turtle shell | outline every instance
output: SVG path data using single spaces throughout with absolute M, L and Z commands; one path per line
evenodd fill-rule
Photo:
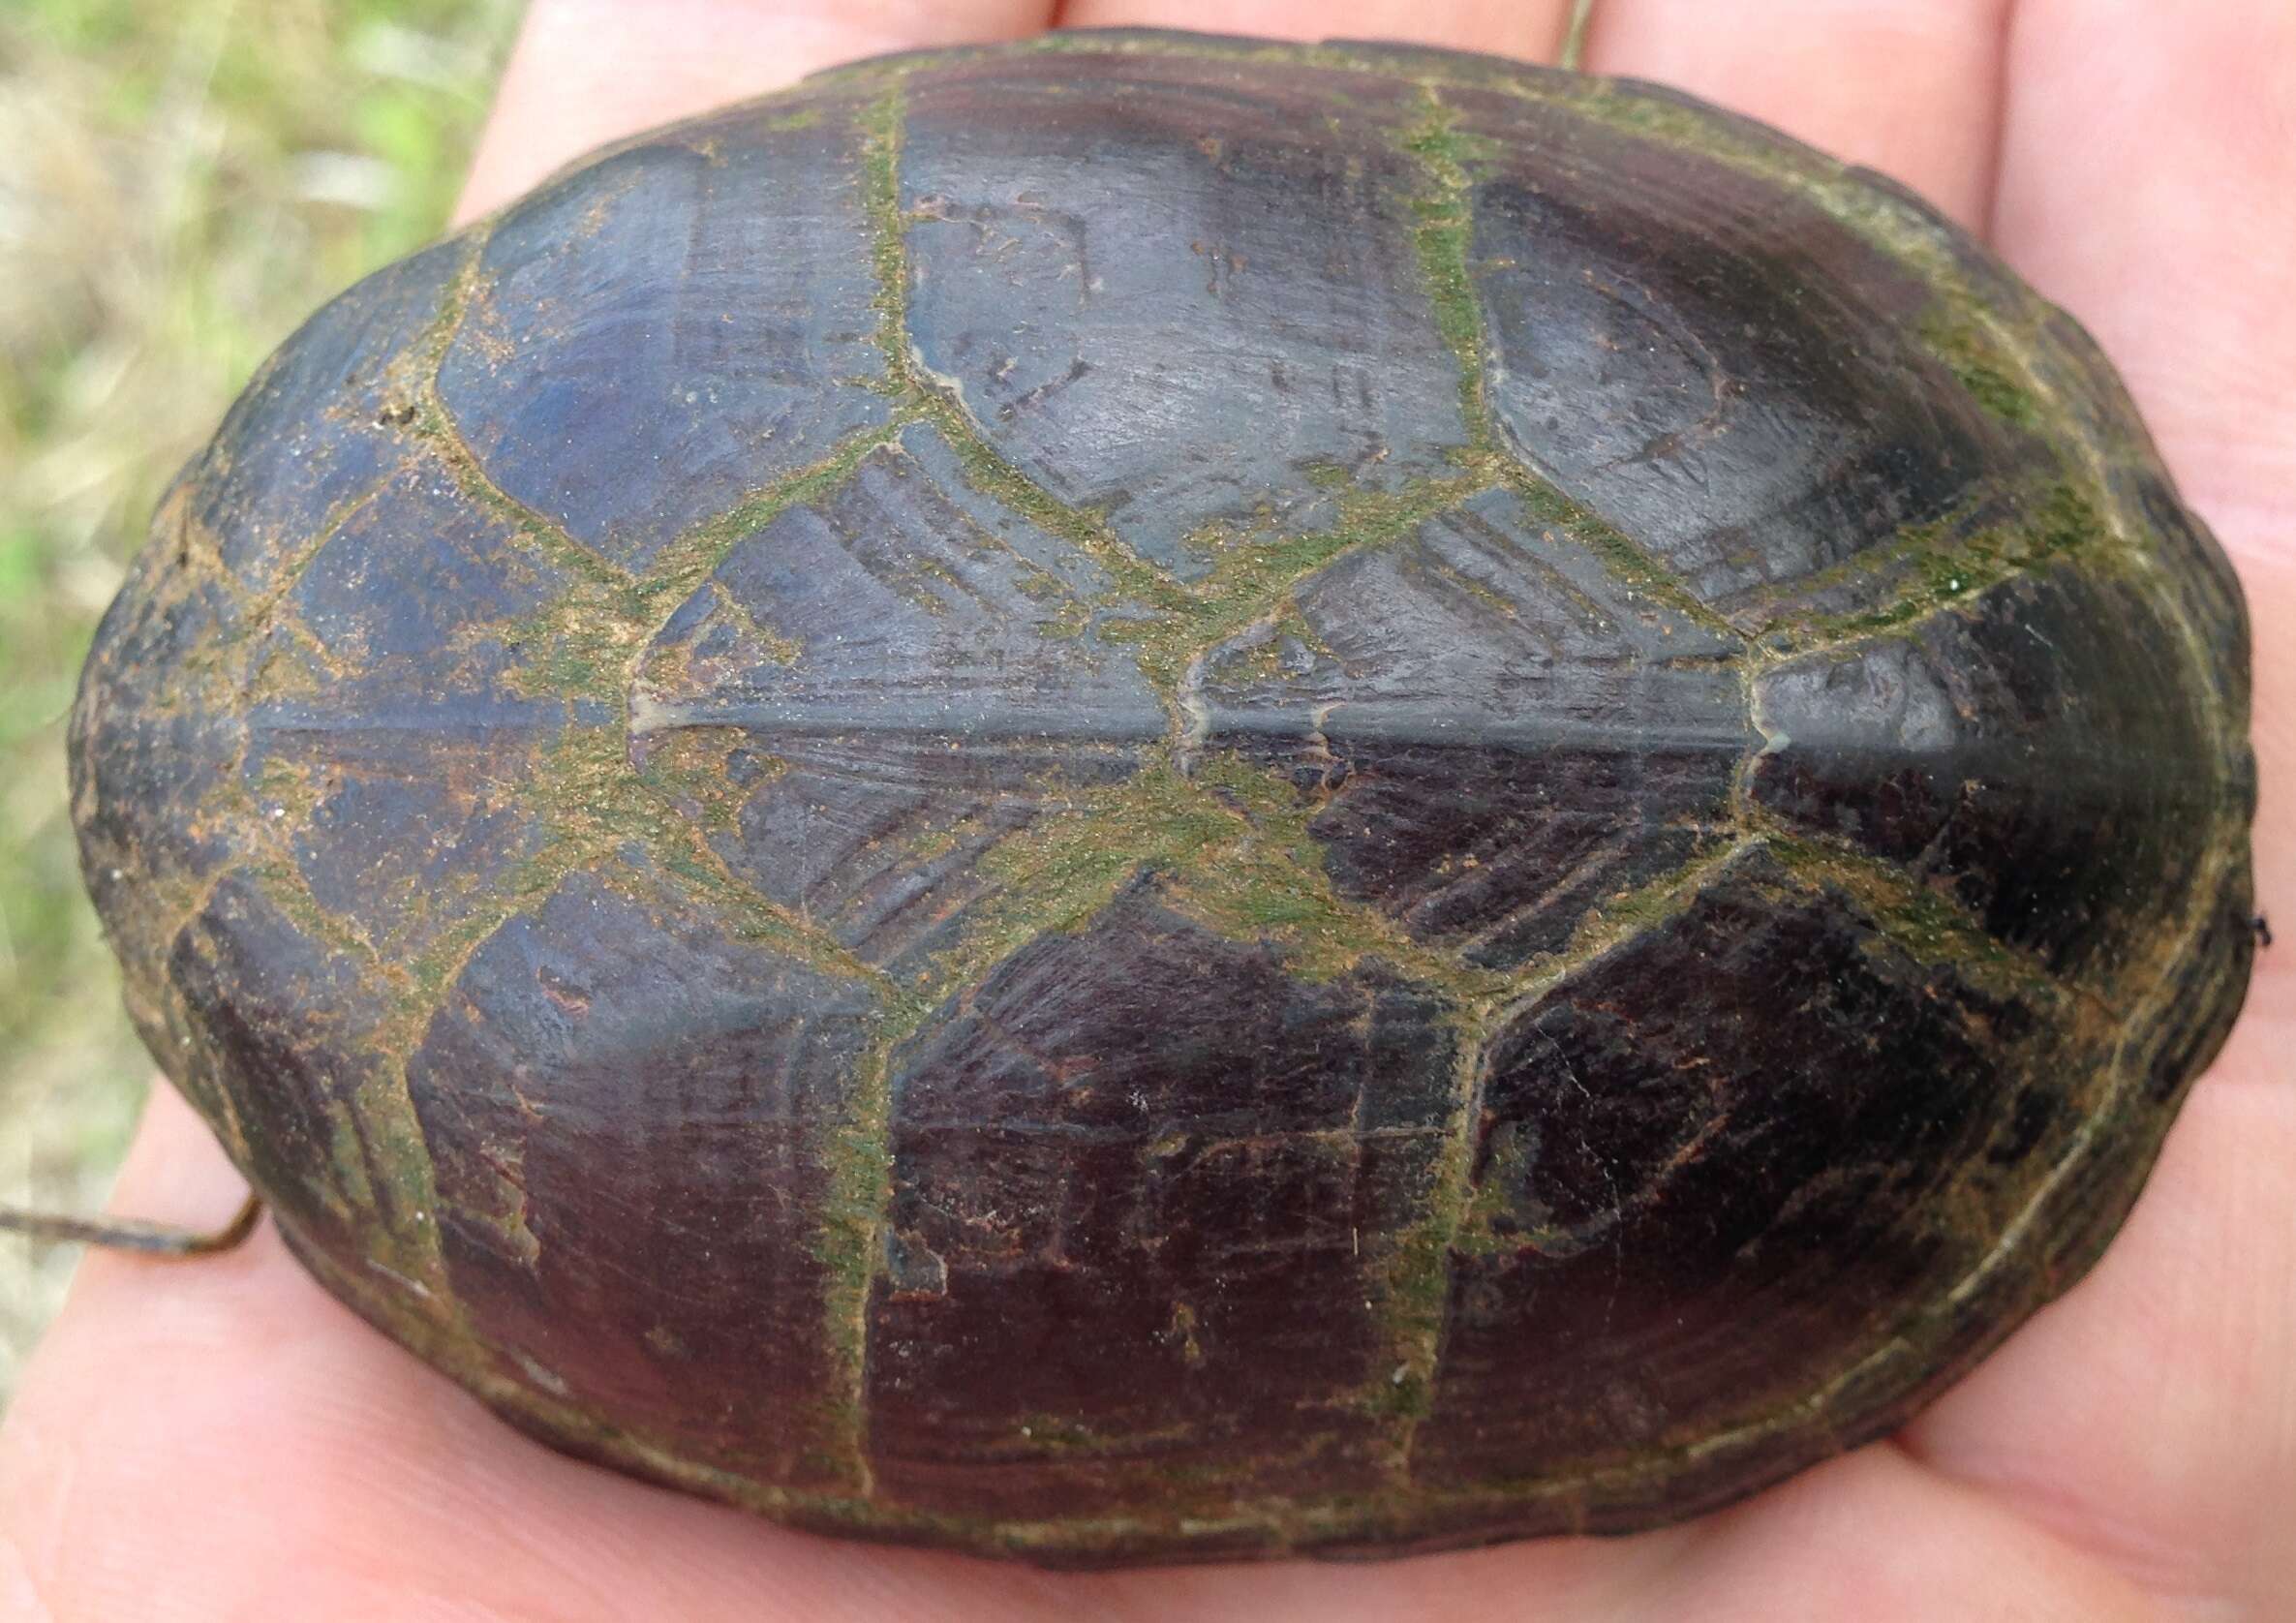
M 2184 1089 L 2224 1038 L 2249 973 L 2247 637 L 2239 590 L 2089 340 L 1946 221 L 1892 184 L 1668 91 L 1431 50 L 1116 33 L 873 61 L 621 146 L 343 294 L 274 355 L 170 494 L 87 663 L 72 742 L 84 861 L 141 1029 L 326 1287 L 512 1421 L 563 1448 L 804 1526 L 1066 1563 L 1402 1548 L 1657 1523 L 1715 1507 L 1897 1424 L 2090 1266 L 2133 1199 Z

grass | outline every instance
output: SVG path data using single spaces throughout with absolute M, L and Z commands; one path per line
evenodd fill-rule
M 436 235 L 449 207 L 517 10 L 508 0 L 10 0 L 0 16 L 0 1201 L 78 1211 L 101 1204 L 151 1069 L 120 1008 L 118 979 L 78 879 L 67 804 L 62 728 L 80 659 L 166 480 L 205 437 L 254 365 L 316 304 L 348 282 Z M 77 1254 L 0 1237 L 0 1400 L 59 1299 Z

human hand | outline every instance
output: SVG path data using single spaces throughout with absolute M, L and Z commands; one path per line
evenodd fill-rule
M 1621 1541 L 1549 1541 L 1363 1568 L 1290 1563 L 1069 1577 L 808 1537 L 568 1461 L 520 1438 L 323 1295 L 266 1229 L 239 1252 L 180 1269 L 91 1255 L 0 1428 L 0 1614 L 63 1619 L 917 1618 L 1232 1617 L 1632 1619 L 2286 1617 L 2296 1602 L 2296 1099 L 2279 1043 L 2296 1041 L 2287 950 L 2261 956 L 2247 1016 L 2189 1103 L 2130 1223 L 2094 1274 L 1904 1432 L 1699 1522 Z M 1991 239 L 2036 284 L 2085 321 L 2125 372 L 2184 488 L 2241 567 L 2257 629 L 2258 885 L 2268 903 L 2296 893 L 2296 820 L 2277 787 L 2296 765 L 2296 15 L 2272 0 L 2190 6 L 2056 0 L 1601 0 L 1586 66 L 1676 82 L 1905 179 Z M 537 1 L 471 180 L 470 210 L 489 208 L 597 142 L 863 54 L 1029 33 L 1049 20 L 1043 0 Z M 1553 0 L 1072 0 L 1061 20 L 1419 40 L 1551 59 L 1567 7 Z M 240 1185 L 187 1108 L 163 1091 L 119 1184 L 123 1210 L 188 1220 L 228 1211 Z

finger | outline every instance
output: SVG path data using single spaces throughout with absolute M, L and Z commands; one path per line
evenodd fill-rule
M 155 1080 L 143 1115 L 113 1187 L 107 1210 L 114 1216 L 207 1234 L 222 1227 L 249 1195 L 247 1182 L 231 1164 L 210 1131 L 165 1077 Z M 99 1282 L 147 1277 L 153 1260 L 89 1245 L 75 1274 L 74 1296 Z M 207 1258 L 183 1259 L 196 1265 Z
M 2296 549 L 2296 329 L 2287 293 L 2296 283 L 2296 10 L 2281 0 L 2236 0 L 2184 7 L 2167 0 L 2028 0 L 2012 31 L 1997 245 L 2046 294 L 2072 309 L 2121 368 L 2184 488 L 2220 526 L 2244 566 Z
M 507 66 L 456 217 L 466 221 L 508 200 L 559 167 L 604 142 L 707 108 L 785 85 L 820 68 L 885 52 L 1011 38 L 1038 31 L 1050 21 L 1054 0 L 534 0 Z
M 36 1595 L 15 1610 L 89 1623 L 148 1623 L 164 1581 L 167 1618 L 545 1616 L 570 1623 L 649 1615 L 843 1623 L 898 1616 L 919 1623 L 1047 1623 L 1093 1615 L 1112 1623 L 1184 1615 L 1214 1623 L 1311 1614 L 1328 1623 L 1380 1623 L 1399 1615 L 1508 1615 L 1525 1592 L 1539 1593 L 1556 1617 L 1666 1615 L 1620 1610 L 1643 1572 L 1683 1541 L 1678 1530 L 1626 1543 L 1560 1541 L 1368 1570 L 1293 1563 L 1056 1578 L 999 1564 L 805 1536 L 556 1455 L 520 1436 L 321 1294 L 268 1227 L 238 1253 L 185 1268 L 107 1258 L 90 1270 L 30 1364 L 0 1430 L 0 1603 Z M 157 1097 L 122 1179 L 122 1196 L 189 1218 L 226 1201 L 232 1175 L 192 1113 L 169 1093 Z
M 1400 41 L 1549 61 L 1558 54 L 1569 19 L 1570 0 L 1361 0 L 1335 6 L 1320 0 L 1068 0 L 1058 16 L 1061 27 L 1158 27 L 1296 39 L 1341 38 Z
M 1754 1500 L 1694 1524 L 1694 1542 L 1621 1611 L 1589 1611 L 1589 1618 L 1697 1619 L 1722 1623 L 1933 1623 L 1937 1619 L 2015 1618 L 2030 1623 L 2135 1623 L 2160 1614 L 2139 1586 L 2029 1524 L 2002 1515 L 1980 1493 L 1924 1471 L 1894 1449 L 1874 1446 L 1808 1471 Z
M 1963 224 L 1980 229 L 1987 215 L 1999 118 L 1998 91 L 2005 0 L 1597 0 L 1586 43 L 1585 64 L 1590 71 L 1658 79 L 1766 121 L 1839 157 L 1877 168 L 1911 186 Z
M 239 1255 L 188 1270 L 132 1263 L 93 1271 L 33 1366 L 0 1435 L 0 1581 L 40 1597 L 53 1615 L 98 1622 L 152 1617 L 155 1572 L 164 1572 L 171 1618 L 280 1615 L 387 1617 L 486 1615 L 607 1619 L 633 1613 L 835 1621 L 899 1615 L 924 1623 L 1044 1623 L 1089 1614 L 1117 1623 L 1178 1615 L 1219 1621 L 1311 1615 L 1330 1623 L 1425 1615 L 1508 1616 L 1535 1594 L 1543 1617 L 1630 1620 L 1684 1616 L 1911 1620 L 1937 1615 L 1956 1581 L 2036 1619 L 2134 1616 L 2131 1588 L 2013 1524 L 1988 1523 L 1966 1494 L 1917 1483 L 1887 1450 L 1867 1450 L 1717 1519 L 1627 1541 L 1549 1541 L 1449 1558 L 1352 1569 L 1293 1563 L 1056 1578 L 981 1562 L 806 1538 L 557 1457 L 517 1435 L 322 1297 L 267 1231 Z M 186 1107 L 160 1095 L 123 1176 L 123 1195 L 193 1215 L 228 1192 L 230 1172 Z M 1883 1523 L 1924 1531 L 1877 1546 L 1870 1529 Z
M 2296 1502 L 2296 1122 L 2276 1062 L 2287 1050 L 2259 1025 L 2242 1028 L 2211 1085 L 2191 1094 L 2144 1197 L 2096 1271 L 2065 1301 L 2041 1315 L 1906 1432 L 1906 1445 L 1929 1464 L 1992 1490 L 2070 1542 L 2097 1551 L 2156 1593 L 2219 1604 L 2226 1615 L 2296 1616 L 2296 1546 L 2287 1540 L 2287 1508 Z
M 1722 1517 L 1628 1542 L 1563 1541 L 1353 1570 L 1299 1563 L 1056 1577 L 972 1560 L 805 1537 L 557 1457 L 519 1437 L 321 1298 L 273 1242 L 231 1271 L 185 1275 L 174 1309 L 153 1321 L 77 1315 L 59 1327 L 0 1436 L 0 1579 L 41 1596 L 52 1615 L 93 1623 L 291 1615 L 351 1619 L 543 1616 L 574 1623 L 640 1615 L 840 1622 L 899 1616 L 914 1623 L 1050 1623 L 1086 1616 L 1119 1623 L 1181 1616 L 1218 1623 L 1295 1617 L 1352 1623 L 1422 1616 L 1582 1618 L 1633 1623 L 1678 1617 L 1912 1622 L 1946 1614 L 2105 1622 L 2143 1615 L 2133 1586 L 1880 1448 L 1835 1462 Z

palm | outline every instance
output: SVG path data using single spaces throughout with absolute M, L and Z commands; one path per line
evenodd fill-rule
M 0 1434 L 0 1612 L 64 1618 L 297 1616 L 414 1618 L 1240 1616 L 1813 1617 L 2288 1615 L 2296 1592 L 2296 1104 L 2275 1052 L 2296 1009 L 2283 953 L 2266 956 L 2233 1043 L 2197 1089 L 2131 1222 L 2098 1271 L 1903 1434 L 1700 1523 L 1619 1542 L 1550 1542 L 1367 1569 L 1288 1564 L 1055 1578 L 968 1560 L 804 1538 L 563 1460 L 516 1437 L 322 1297 L 267 1232 L 235 1256 L 174 1272 L 92 1257 Z M 2240 565 L 2257 627 L 2258 741 L 2268 796 L 2256 836 L 2260 892 L 2270 901 L 2296 883 L 2296 822 L 2272 795 L 2296 748 L 2288 712 L 2296 542 L 2274 528 L 2296 514 L 2296 320 L 2281 293 L 2296 281 L 2296 14 L 2272 0 L 2175 8 L 2158 0 L 1602 0 L 1587 65 L 1678 82 L 1899 175 L 1990 236 L 2040 288 L 2085 320 L 2124 368 L 2182 482 Z M 490 203 L 593 141 L 859 53 L 1031 31 L 1047 22 L 1045 0 L 745 6 L 738 0 L 540 0 L 473 186 Z M 1551 56 L 1564 6 L 1533 0 L 1071 0 L 1060 20 L 1422 39 Z M 123 1180 L 123 1203 L 145 1212 L 228 1208 L 232 1180 L 183 1106 L 162 1099 Z

